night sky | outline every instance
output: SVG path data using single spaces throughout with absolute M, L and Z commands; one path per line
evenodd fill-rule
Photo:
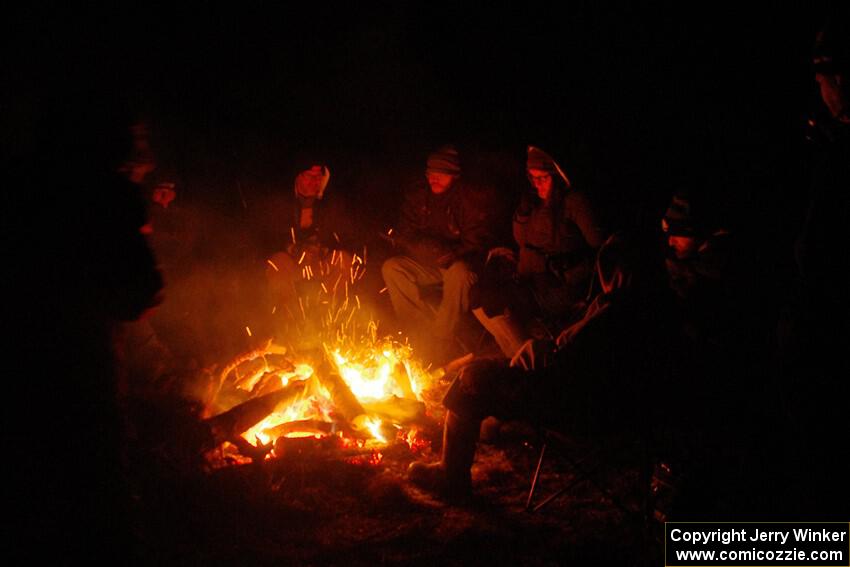
M 291 8 L 263 2 L 253 7 L 136 8 L 116 14 L 92 12 L 62 13 L 33 9 L 6 24 L 14 28 L 10 47 L 22 63 L 9 81 L 16 93 L 50 93 L 47 98 L 94 90 L 106 98 L 122 98 L 152 125 L 159 178 L 176 177 L 186 199 L 202 199 L 232 210 L 245 194 L 282 183 L 287 158 L 304 148 L 318 149 L 331 159 L 336 190 L 358 195 L 395 197 L 399 185 L 420 174 L 425 155 L 443 142 L 459 143 L 485 180 L 519 192 L 525 146 L 533 143 L 551 152 L 579 186 L 595 200 L 612 228 L 657 221 L 673 191 L 685 189 L 706 195 L 718 223 L 772 238 L 788 236 L 805 197 L 798 189 L 807 176 L 807 150 L 803 142 L 805 117 L 818 108 L 809 59 L 815 31 L 837 4 L 747 7 L 714 3 L 665 8 L 599 6 L 594 2 L 575 2 L 555 7 L 494 2 L 483 8 L 392 3 Z M 19 101 L 29 111 L 13 115 L 13 127 L 26 131 L 34 109 Z

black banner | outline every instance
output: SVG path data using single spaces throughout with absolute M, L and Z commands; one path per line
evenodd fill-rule
M 669 522 L 665 525 L 665 566 L 810 566 L 827 567 L 850 566 L 850 523 L 774 522 L 749 522 L 711 523 Z

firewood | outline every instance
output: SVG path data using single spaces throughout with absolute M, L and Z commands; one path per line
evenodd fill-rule
M 294 432 L 305 433 L 309 433 L 317 435 L 327 435 L 333 432 L 334 425 L 333 423 L 312 419 L 314 420 L 299 420 L 287 422 L 269 429 L 264 432 L 274 439 Z
M 349 423 L 357 416 L 366 413 L 362 406 L 343 379 L 338 374 L 330 372 L 318 372 L 318 378 L 328 391 L 331 399 L 339 415 Z
M 374 415 L 379 417 L 384 421 L 395 423 L 402 425 L 421 423 L 426 419 L 425 414 L 426 407 L 424 403 L 414 399 L 402 398 L 394 396 L 388 399 L 374 402 L 368 402 L 363 404 L 364 408 L 369 415 Z
M 226 441 L 235 439 L 240 434 L 259 422 L 274 411 L 279 404 L 290 401 L 298 396 L 303 394 L 306 388 L 306 381 L 298 381 L 276 391 L 247 401 L 223 413 L 206 420 L 217 444 Z
M 276 369 L 271 371 L 265 372 L 261 378 L 257 382 L 251 391 L 252 396 L 261 396 L 275 391 L 282 386 L 281 377 L 282 370 Z
M 396 382 L 402 391 L 404 398 L 416 400 L 416 397 L 413 391 L 411 382 L 406 367 L 402 362 L 399 362 L 395 365 L 394 374 Z
M 223 368 L 219 376 L 220 382 L 224 383 L 231 372 L 244 362 L 253 360 L 265 353 L 267 349 L 271 346 L 272 339 L 270 339 L 259 348 L 241 354 L 234 359 Z

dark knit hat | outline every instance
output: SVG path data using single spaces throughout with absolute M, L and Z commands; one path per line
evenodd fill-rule
M 528 146 L 528 152 L 527 163 L 526 165 L 527 169 L 533 169 L 553 173 L 557 172 L 554 160 L 552 157 L 542 150 L 534 146 Z
M 850 65 L 850 26 L 839 18 L 830 22 L 817 32 L 812 54 L 812 61 L 815 72 L 829 75 L 847 73 Z
M 571 182 L 564 172 L 551 156 L 539 148 L 531 145 L 529 145 L 527 149 L 528 156 L 526 165 L 527 171 L 532 169 L 545 171 L 558 176 L 562 179 L 568 188 L 571 187 Z
M 454 146 L 445 145 L 429 155 L 426 166 L 426 172 L 432 172 L 449 174 L 458 176 L 461 172 L 460 162 L 458 152 Z
M 693 215 L 691 199 L 685 194 L 680 193 L 673 196 L 672 200 L 662 220 L 662 228 L 664 232 L 671 236 L 696 236 L 700 231 L 700 225 Z

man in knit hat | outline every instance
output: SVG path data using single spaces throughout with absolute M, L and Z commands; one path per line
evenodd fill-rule
M 263 252 L 266 256 L 266 275 L 268 298 L 274 309 L 275 333 L 290 334 L 293 322 L 300 311 L 299 296 L 314 294 L 314 288 L 321 285 L 324 279 L 333 283 L 341 272 L 347 275 L 351 257 L 348 251 L 351 244 L 350 213 L 345 206 L 344 197 L 338 192 L 328 198 L 327 189 L 331 175 L 326 159 L 307 153 L 295 157 L 291 172 L 295 175 L 289 190 L 281 190 L 264 203 L 265 217 L 262 223 Z
M 476 270 L 483 262 L 483 256 L 492 240 L 492 200 L 486 199 L 484 191 L 461 180 L 461 167 L 457 150 L 452 146 L 444 146 L 428 156 L 425 173 L 426 183 L 419 183 L 406 194 L 393 243 L 400 254 L 389 259 L 382 265 L 382 272 L 394 310 L 401 324 L 421 337 L 430 337 L 418 345 L 431 350 L 432 358 L 441 359 L 460 353 L 454 352 L 456 327 L 462 314 L 469 310 L 469 290 L 477 279 Z M 442 298 L 435 312 L 422 299 L 421 288 L 442 285 Z
M 729 268 L 731 247 L 730 242 L 731 236 L 728 230 L 722 228 L 710 229 L 705 218 L 705 210 L 694 210 L 694 198 L 683 191 L 674 195 L 661 223 L 662 229 L 667 239 L 668 252 L 666 263 L 670 285 L 678 297 L 684 300 L 692 300 L 697 297 L 704 303 L 706 288 L 725 287 L 725 281 L 729 276 Z

